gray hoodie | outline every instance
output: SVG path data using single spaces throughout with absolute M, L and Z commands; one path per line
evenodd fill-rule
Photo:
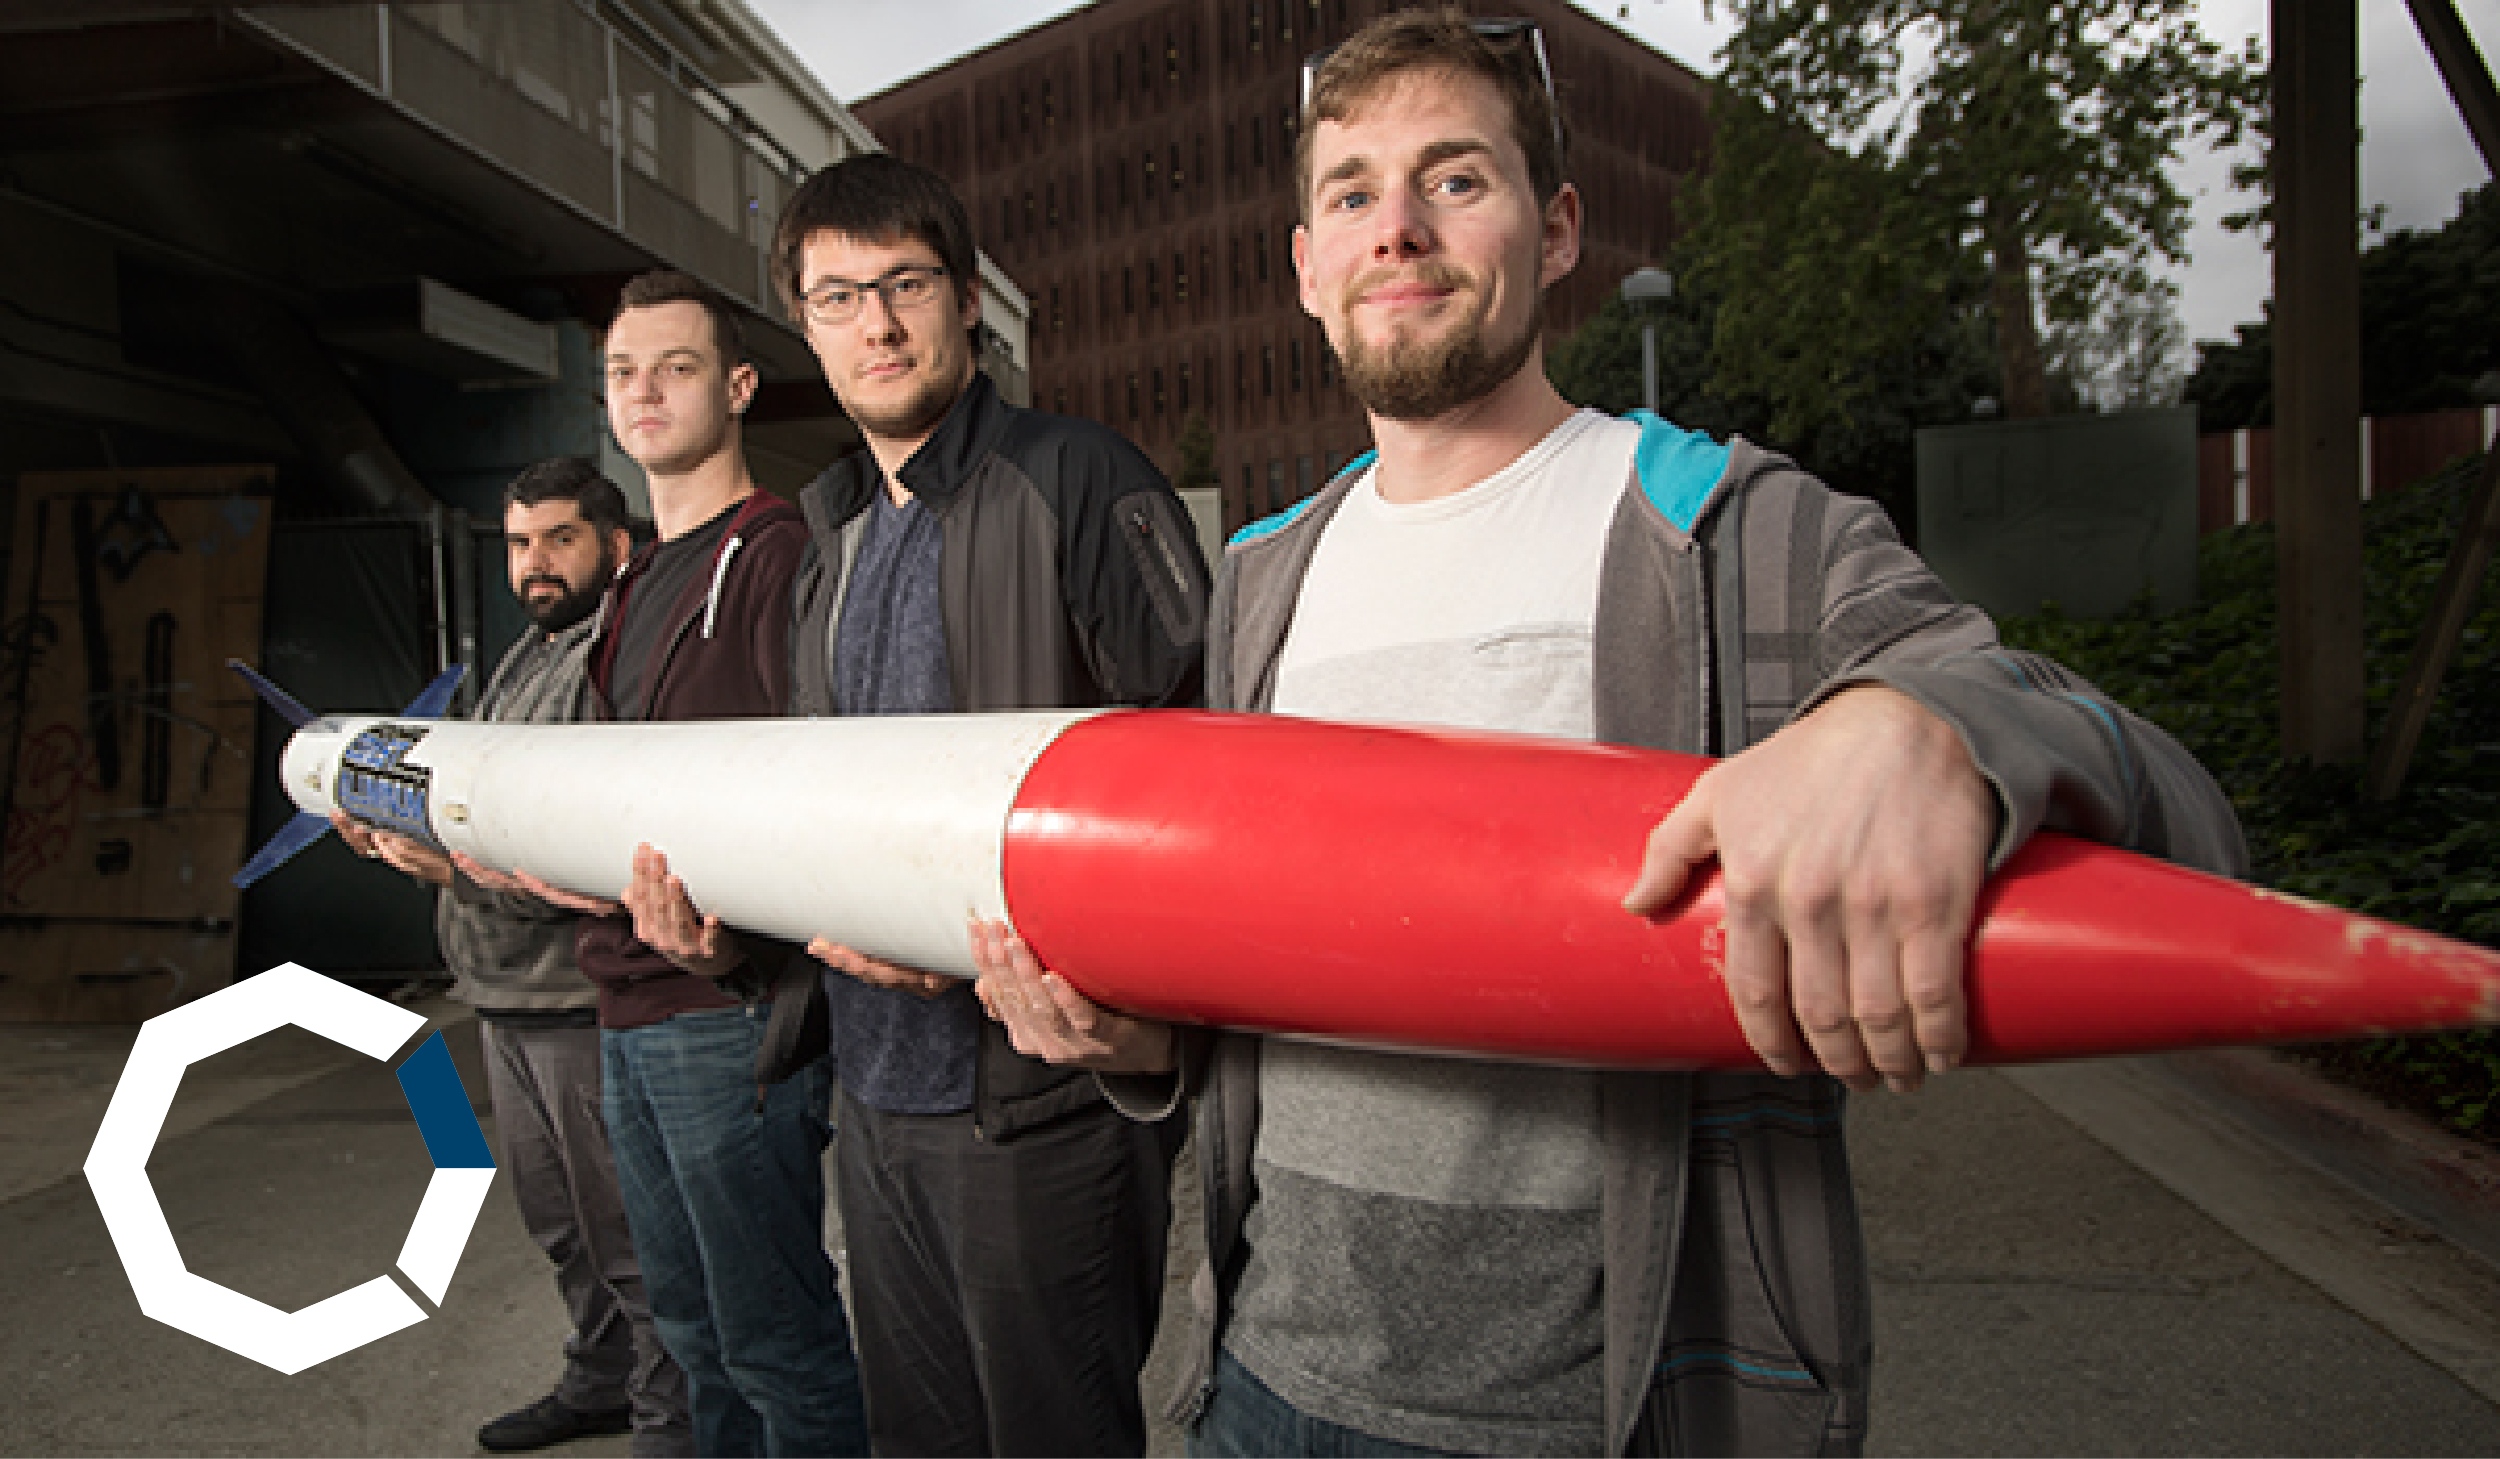
M 2045 825 L 2230 875 L 2245 873 L 2246 851 L 2228 800 L 2176 742 L 2047 659 L 2002 648 L 1985 613 L 1955 601 L 1871 503 L 1834 493 L 1787 460 L 1735 439 L 1724 447 L 1640 412 L 1643 438 L 1605 549 L 1594 634 L 1596 729 L 1599 740 L 1683 753 L 1729 754 L 1761 739 L 1847 685 L 1878 682 L 1910 694 L 1958 728 L 2001 805 L 1994 866 Z M 1826 1076 L 1612 1074 L 1601 1087 L 1604 1429 L 1611 1453 L 1854 1453 L 1864 1444 L 1871 1359 L 1868 1275 L 1842 1131 L 1844 1090 Z M 1184 1039 L 1180 1086 L 1194 1096 L 1210 1261 L 1197 1280 L 1192 1362 L 1172 1411 L 1186 1422 L 1204 1405 L 1239 1257 L 1257 1121 L 1259 1037 L 1209 1031 Z M 1302 582 L 1323 530 L 1366 463 L 1360 460 L 1307 503 L 1235 537 L 1219 574 L 1210 622 L 1209 703 L 1212 708 L 1265 710 Z M 1148 1117 L 1179 1096 L 1170 1078 L 1104 1080 L 1121 1108 Z

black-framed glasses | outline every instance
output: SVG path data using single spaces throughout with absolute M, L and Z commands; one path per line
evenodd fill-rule
M 1536 75 L 1548 105 L 1548 117 L 1558 164 L 1564 155 L 1564 142 L 1559 102 L 1540 25 L 1526 18 L 1493 18 L 1472 20 L 1469 28 L 1479 37 L 1494 43 L 1525 41 L 1525 48 L 1534 61 Z M 1332 45 L 1309 54 L 1301 68 L 1301 111 L 1306 128 L 1314 120 L 1310 115 L 1318 72 L 1338 48 Z
M 869 294 L 880 295 L 888 311 L 899 314 L 925 308 L 939 297 L 949 269 L 941 265 L 907 265 L 893 269 L 879 279 L 864 283 L 842 280 L 826 280 L 800 296 L 803 313 L 813 322 L 833 327 L 849 323 L 858 316 Z

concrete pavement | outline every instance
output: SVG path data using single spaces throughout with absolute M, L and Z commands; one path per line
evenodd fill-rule
M 1917 1097 L 1859 1100 L 1852 1114 L 1876 1285 L 1879 1385 L 1872 1448 L 1878 1454 L 2456 1454 L 2500 1452 L 2500 1272 L 2422 1225 L 2379 1206 L 2212 1111 L 2147 1061 L 1951 1075 Z M 142 1316 L 78 1169 L 120 1070 L 129 1029 L 0 1027 L 0 1360 L 14 1381 L 0 1412 L 0 1453 L 469 1454 L 479 1421 L 542 1392 L 554 1377 L 563 1323 L 545 1267 L 500 1188 L 493 1192 L 438 1316 L 290 1379 Z M 284 1307 L 309 1302 L 388 1270 L 430 1170 L 388 1068 L 291 1029 L 202 1063 L 189 1074 L 150 1171 L 192 1269 Z M 426 1007 L 451 1023 L 450 1043 L 474 1101 L 484 1101 L 473 1026 L 446 1005 Z M 624 1454 L 621 1437 L 568 1445 L 567 1454 Z

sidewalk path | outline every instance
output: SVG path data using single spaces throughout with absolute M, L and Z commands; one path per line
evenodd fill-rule
M 2081 1066 L 1950 1075 L 1917 1097 L 1858 1100 L 1852 1114 L 1877 1291 L 1876 1454 L 2455 1454 L 2500 1452 L 2500 1273 L 2418 1226 L 2386 1213 L 2216 1120 L 2139 1067 Z M 478 1422 L 546 1389 L 564 1331 L 545 1266 L 501 1189 L 491 1194 L 442 1311 L 430 1320 L 289 1379 L 141 1316 L 78 1169 L 118 1074 L 129 1031 L 4 1028 L 0 1046 L 0 1360 L 16 1381 L 0 1413 L 0 1454 L 469 1454 Z M 389 1269 L 430 1169 L 389 1067 L 286 1030 L 194 1069 L 150 1170 L 193 1270 L 284 1306 L 308 1302 Z M 483 1105 L 474 1024 L 436 1004 L 472 1100 Z M 567 1454 L 624 1454 L 616 1437 L 567 1446 Z

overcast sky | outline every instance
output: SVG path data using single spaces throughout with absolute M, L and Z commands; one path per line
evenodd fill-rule
M 2361 180 L 2363 202 L 2387 204 L 2388 227 L 2435 227 L 2454 216 L 2459 195 L 2488 176 L 2401 0 L 2361 0 L 2364 135 Z M 747 0 L 845 102 L 864 97 L 1076 7 L 1062 0 Z M 2250 237 L 2221 230 L 2219 218 L 2247 204 L 2227 186 L 2228 157 L 2202 153 L 2183 160 L 2179 177 L 2198 200 L 2192 262 L 2182 273 L 2182 312 L 2193 338 L 2229 338 L 2233 323 L 2255 319 L 2271 287 L 2267 257 Z M 1705 75 L 1717 70 L 1715 55 L 1729 28 L 1723 10 L 1716 22 L 1704 20 L 1700 0 L 1603 0 L 1582 5 Z M 2230 46 L 2263 33 L 2268 0 L 2201 0 L 2207 32 Z M 2500 52 L 2500 7 L 2474 0 L 2459 6 L 2488 63 Z

